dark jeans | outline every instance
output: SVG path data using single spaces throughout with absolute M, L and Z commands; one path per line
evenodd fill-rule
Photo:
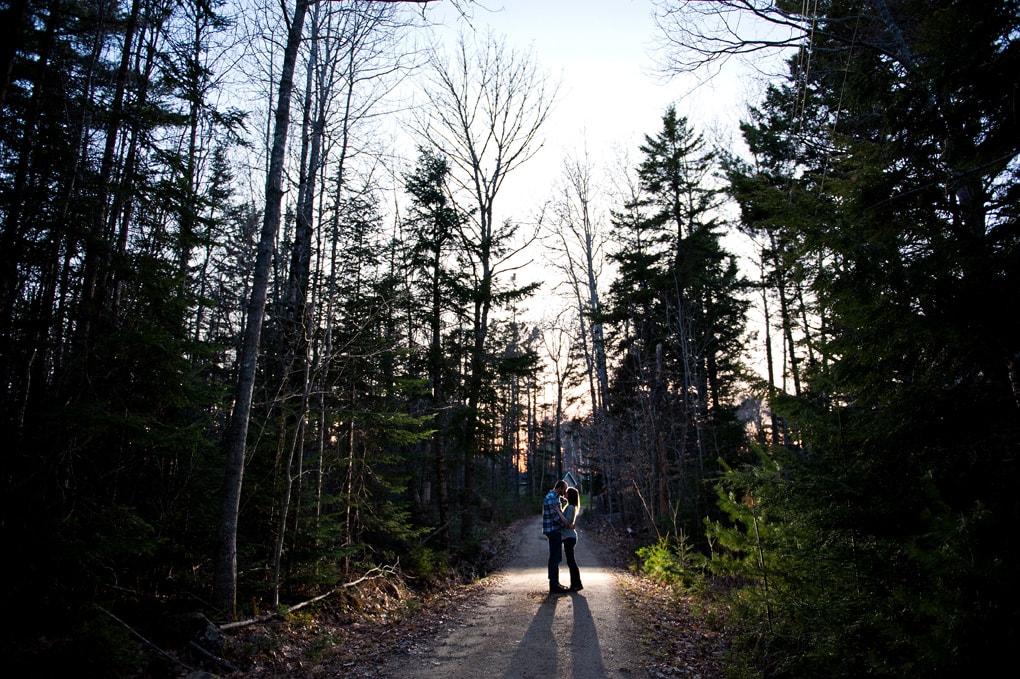
M 581 585 L 579 569 L 574 556 L 574 549 L 578 540 L 572 536 L 562 541 L 566 556 L 566 559 L 570 575 L 570 587 L 577 587 Z
M 549 542 L 548 575 L 551 587 L 559 586 L 559 564 L 562 558 L 562 539 L 560 530 L 556 530 L 545 534 Z

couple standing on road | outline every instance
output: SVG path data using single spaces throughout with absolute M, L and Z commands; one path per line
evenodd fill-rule
M 574 548 L 577 542 L 577 535 L 575 527 L 579 511 L 579 494 L 576 488 L 569 487 L 565 481 L 559 480 L 545 497 L 543 505 L 543 531 L 549 542 L 549 551 L 548 572 L 550 593 L 559 594 L 583 589 L 580 579 L 579 570 L 574 557 Z M 570 578 L 570 587 L 563 587 L 559 582 L 559 562 L 565 549 Z M 561 506 L 561 499 L 566 496 L 566 507 Z

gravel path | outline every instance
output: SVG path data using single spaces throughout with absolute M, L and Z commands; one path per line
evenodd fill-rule
M 549 544 L 541 532 L 541 518 L 523 526 L 518 536 L 516 548 L 504 571 L 492 577 L 486 594 L 433 639 L 411 645 L 404 654 L 388 657 L 379 676 L 406 679 L 441 677 L 448 679 L 476 679 L 481 676 L 508 679 L 567 677 L 574 679 L 593 679 L 643 676 L 639 660 L 639 648 L 617 590 L 618 571 L 606 565 L 609 561 L 596 541 L 581 536 L 575 551 L 584 585 L 583 591 L 560 595 L 549 595 L 546 571 Z M 565 561 L 561 565 L 561 582 L 569 581 Z

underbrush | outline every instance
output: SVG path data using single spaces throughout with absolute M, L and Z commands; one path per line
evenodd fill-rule
M 637 548 L 635 554 L 638 559 L 636 567 L 644 576 L 662 584 L 686 588 L 696 587 L 703 584 L 706 570 L 706 560 L 704 556 L 696 552 L 682 534 L 679 538 L 661 537 L 655 543 Z
M 281 605 L 275 609 L 252 593 L 267 589 L 248 579 L 241 599 L 244 603 L 244 621 L 218 626 L 209 621 L 216 616 L 209 604 L 185 591 L 162 597 L 122 588 L 108 591 L 91 601 L 50 596 L 25 609 L 23 629 L 8 635 L 0 647 L 6 666 L 14 675 L 114 677 L 118 679 L 146 679 L 178 676 L 197 668 L 223 676 L 254 677 L 300 677 L 297 668 L 358 662 L 359 655 L 371 655 L 376 646 L 394 641 L 379 637 L 378 630 L 392 625 L 421 626 L 433 614 L 470 596 L 476 579 L 498 567 L 513 544 L 510 530 L 494 527 L 454 553 L 420 544 L 400 555 L 378 552 L 377 559 L 392 566 L 373 567 L 370 563 L 341 572 L 339 564 L 320 569 L 283 592 Z M 217 639 L 212 645 L 196 644 L 195 619 Z

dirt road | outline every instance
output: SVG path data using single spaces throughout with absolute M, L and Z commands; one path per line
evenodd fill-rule
M 475 679 L 485 677 L 508 679 L 567 677 L 574 679 L 594 679 L 643 676 L 637 639 L 631 634 L 626 613 L 617 592 L 617 571 L 604 565 L 608 563 L 597 543 L 581 534 L 576 552 L 584 587 L 583 591 L 549 596 L 546 566 L 549 545 L 541 532 L 541 517 L 521 527 L 515 551 L 505 570 L 493 577 L 488 593 L 437 638 L 411 646 L 406 653 L 388 658 L 379 676 L 406 679 L 441 677 L 445 679 Z M 561 581 L 568 582 L 565 562 L 561 564 Z

